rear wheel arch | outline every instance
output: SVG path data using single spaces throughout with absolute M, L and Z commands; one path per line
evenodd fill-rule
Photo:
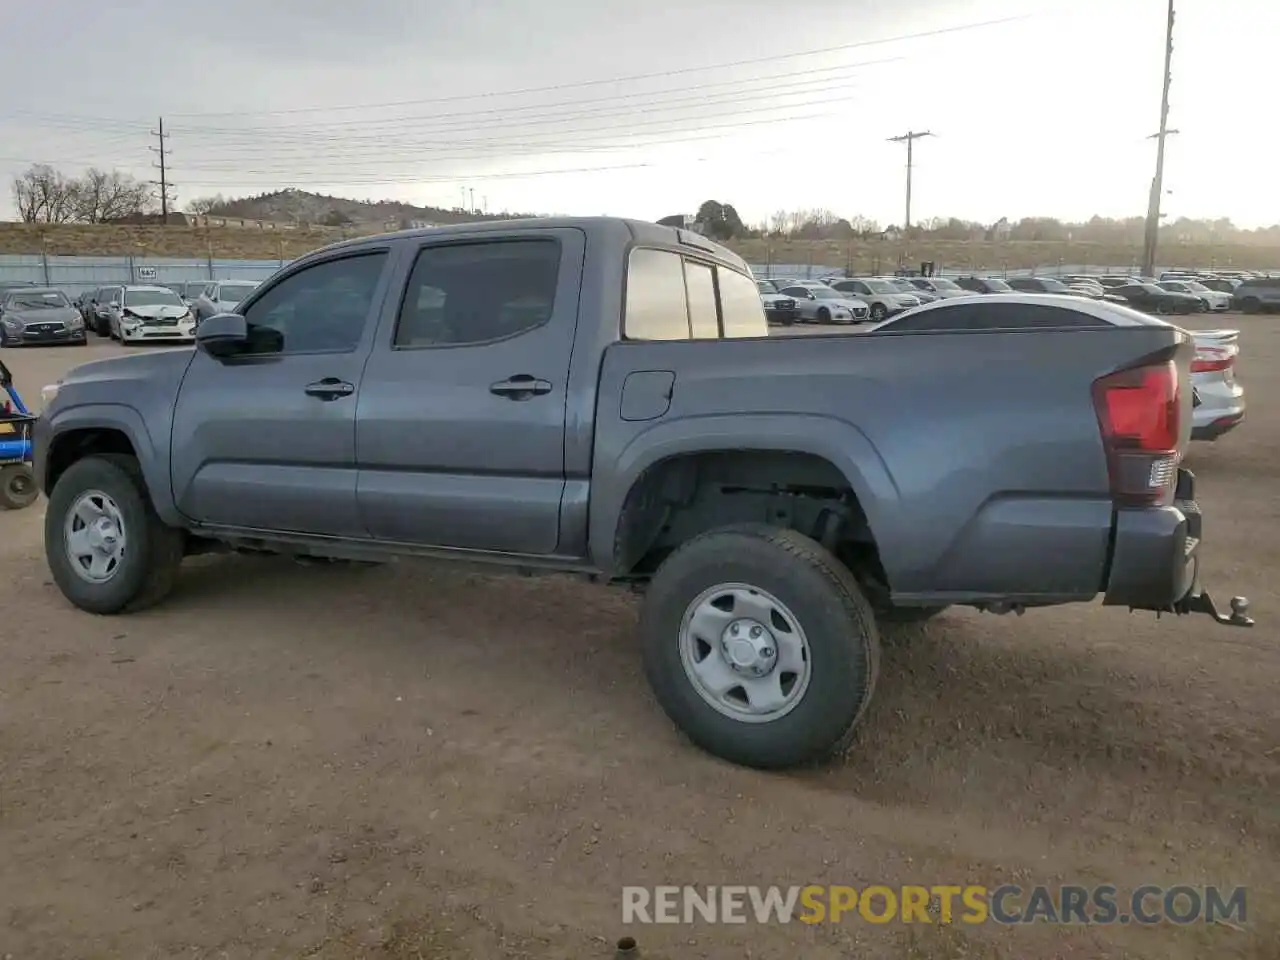
M 775 446 L 750 446 L 689 450 L 653 460 L 633 477 L 610 531 L 609 558 L 610 576 L 645 581 L 676 548 L 712 530 L 743 523 L 765 524 L 795 530 L 824 544 L 861 575 L 872 577 L 887 586 L 887 576 L 866 504 L 876 498 L 864 475 L 801 445 L 780 443 Z

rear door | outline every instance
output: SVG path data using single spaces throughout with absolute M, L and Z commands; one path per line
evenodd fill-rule
M 242 306 L 249 330 L 249 342 L 237 356 L 218 360 L 198 348 L 181 385 L 173 417 L 171 470 L 178 509 L 193 520 L 212 525 L 349 537 L 366 536 L 356 501 L 355 411 L 362 370 L 371 346 L 378 312 L 387 294 L 391 255 L 389 246 L 342 250 L 299 266 L 275 280 Z
M 358 497 L 365 525 L 374 537 L 387 541 L 543 555 L 555 553 L 559 544 L 560 510 L 566 487 L 564 452 L 567 380 L 576 327 L 585 242 L 581 230 L 563 229 L 528 230 L 498 238 L 479 236 L 415 241 L 395 321 L 381 329 L 360 390 L 357 421 Z

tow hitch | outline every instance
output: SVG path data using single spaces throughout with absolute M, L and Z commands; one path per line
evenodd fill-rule
M 1202 590 L 1188 595 L 1174 605 L 1174 612 L 1179 615 L 1202 613 L 1209 615 L 1219 624 L 1238 627 L 1253 627 L 1255 622 L 1247 613 L 1250 602 L 1244 597 L 1239 596 L 1231 598 L 1230 603 L 1231 613 L 1227 614 L 1220 612 L 1211 596 Z

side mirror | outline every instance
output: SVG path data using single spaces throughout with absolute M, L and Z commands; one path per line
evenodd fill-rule
M 197 346 L 211 356 L 219 359 L 231 356 L 240 351 L 248 343 L 248 332 L 246 320 L 242 315 L 231 313 L 213 315 L 199 322 L 195 332 Z

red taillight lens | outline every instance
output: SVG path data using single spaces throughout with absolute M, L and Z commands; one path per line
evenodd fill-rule
M 1177 366 L 1172 361 L 1119 372 L 1101 378 L 1093 384 L 1094 403 L 1107 453 L 1111 491 L 1116 502 L 1137 504 L 1159 501 L 1168 493 L 1176 479 L 1182 416 Z
M 1197 349 L 1191 365 L 1191 372 L 1198 373 L 1225 371 L 1233 366 L 1239 349 L 1234 346 L 1202 346 Z

